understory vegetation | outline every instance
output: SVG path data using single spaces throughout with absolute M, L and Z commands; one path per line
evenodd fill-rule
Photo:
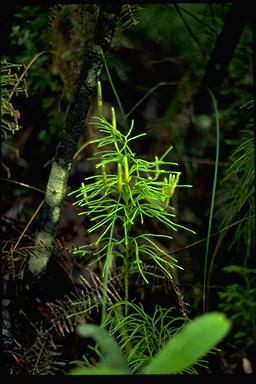
M 250 9 L 233 3 L 217 4 L 199 3 L 195 4 L 171 3 L 167 4 L 104 4 L 13 5 L 1 19 L 3 34 L 3 55 L 1 59 L 1 136 L 2 140 L 1 181 L 2 279 L 3 283 L 2 328 L 5 373 L 9 375 L 200 374 L 251 374 L 255 372 L 256 344 L 255 185 L 255 164 L 252 23 Z

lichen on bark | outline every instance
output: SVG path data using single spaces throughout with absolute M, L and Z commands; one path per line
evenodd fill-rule
M 56 151 L 55 158 L 50 173 L 46 189 L 44 206 L 40 223 L 40 227 L 35 238 L 35 245 L 39 247 L 30 255 L 28 266 L 29 271 L 34 275 L 38 275 L 44 271 L 51 256 L 51 246 L 53 245 L 57 232 L 61 215 L 63 200 L 67 190 L 67 183 L 74 155 L 76 151 L 80 136 L 83 130 L 86 117 L 95 93 L 95 88 L 101 72 L 103 64 L 101 52 L 106 52 L 110 45 L 111 41 L 121 9 L 121 4 L 114 4 L 104 3 L 99 6 L 99 12 L 94 31 L 91 38 L 85 46 L 79 78 L 78 77 L 74 94 Z M 91 14 L 87 16 L 91 19 Z

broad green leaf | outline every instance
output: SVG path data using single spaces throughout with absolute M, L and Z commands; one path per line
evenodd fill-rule
M 71 370 L 66 374 L 69 375 L 122 375 L 127 374 L 127 371 L 123 370 L 114 369 L 108 368 L 102 368 L 98 367 L 94 368 L 88 368 L 84 367 L 82 368 L 75 368 Z
M 86 324 L 78 327 L 78 332 L 80 336 L 85 337 L 92 337 L 99 345 L 101 349 L 102 355 L 102 359 L 99 364 L 98 370 L 100 369 L 116 371 L 120 373 L 121 371 L 125 374 L 129 373 L 129 369 L 126 365 L 124 358 L 119 346 L 113 337 L 106 332 L 104 328 L 97 326 L 93 324 Z M 95 368 L 89 369 L 93 375 L 96 368 Z
M 156 354 L 152 361 L 148 364 L 144 370 L 144 374 L 173 374 L 181 372 L 195 363 L 214 347 L 229 332 L 231 325 L 230 321 L 226 318 L 224 314 L 217 312 L 212 312 L 200 316 L 192 321 L 184 327 L 182 331 L 170 339 L 165 347 Z

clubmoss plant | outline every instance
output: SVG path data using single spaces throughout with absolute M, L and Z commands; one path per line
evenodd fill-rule
M 104 329 L 108 330 L 109 335 L 113 336 L 118 343 L 125 357 L 129 369 L 135 374 L 140 372 L 152 359 L 155 354 L 165 346 L 171 336 L 173 336 L 183 327 L 186 322 L 183 316 L 174 315 L 175 311 L 175 307 L 165 308 L 157 304 L 154 306 L 154 310 L 151 315 L 147 313 L 141 303 L 137 304 L 130 302 L 127 303 L 122 301 L 109 307 L 104 325 Z M 122 316 L 123 311 L 121 307 L 128 306 L 129 310 L 128 316 Z M 197 373 L 196 369 L 192 368 L 187 373 Z
M 222 313 L 216 312 L 212 312 L 197 317 L 185 325 L 182 330 L 168 339 L 163 348 L 159 349 L 153 356 L 149 356 L 149 360 L 140 370 L 137 374 L 180 374 L 192 369 L 195 364 L 226 336 L 230 329 L 231 325 L 230 321 Z M 117 341 L 102 328 L 91 324 L 78 326 L 78 333 L 83 337 L 91 337 L 99 344 L 101 349 L 100 360 L 96 367 L 91 368 L 85 367 L 72 369 L 68 374 L 73 375 L 127 374 L 132 374 L 134 373 L 130 368 L 125 356 L 123 354 Z
M 256 269 L 248 268 L 244 266 L 234 265 L 229 265 L 224 268 L 224 271 L 230 274 L 234 274 L 237 278 L 242 280 L 228 285 L 223 290 L 219 292 L 220 303 L 219 306 L 220 310 L 228 316 L 233 323 L 232 333 L 237 344 L 243 348 L 246 347 L 252 347 L 255 351 L 256 327 Z
M 142 266 L 149 261 L 159 267 L 165 274 L 167 278 L 172 279 L 172 268 L 182 268 L 178 264 L 176 259 L 159 245 L 162 239 L 172 239 L 172 235 L 179 227 L 194 232 L 174 222 L 175 210 L 171 205 L 173 196 L 178 188 L 190 186 L 179 184 L 181 171 L 170 169 L 175 167 L 179 164 L 165 160 L 172 148 L 170 146 L 161 157 L 155 156 L 154 160 L 150 161 L 138 158 L 131 148 L 131 143 L 142 138 L 146 133 L 133 135 L 134 121 L 132 120 L 130 126 L 124 134 L 117 128 L 115 109 L 111 108 L 112 122 L 107 121 L 102 113 L 102 93 L 100 81 L 98 83 L 98 116 L 94 118 L 101 136 L 90 142 L 96 144 L 98 149 L 91 159 L 95 161 L 97 173 L 92 176 L 86 177 L 79 188 L 70 194 L 76 194 L 76 204 L 84 209 L 80 214 L 90 216 L 91 225 L 88 229 L 88 233 L 97 232 L 97 240 L 92 244 L 86 244 L 73 252 L 85 255 L 93 249 L 94 259 L 101 267 L 105 290 L 105 296 L 103 300 L 102 323 L 106 317 L 107 291 L 108 281 L 113 270 L 120 270 L 123 276 L 124 301 L 129 302 L 129 277 L 132 272 L 137 271 L 146 283 L 150 283 Z M 148 233 L 144 228 L 146 222 L 153 219 L 166 229 L 169 234 Z M 125 314 L 127 314 L 128 307 L 126 305 Z M 135 231 L 139 227 L 141 231 Z
M 254 137 L 252 128 L 252 124 L 248 124 L 248 129 L 241 130 L 238 140 L 232 140 L 233 148 L 230 154 L 224 174 L 220 184 L 220 188 L 217 201 L 217 207 L 216 216 L 220 221 L 219 228 L 222 229 L 229 226 L 236 221 L 238 222 L 233 239 L 230 243 L 228 249 L 233 249 L 239 253 L 239 244 L 243 243 L 243 250 L 245 250 L 245 260 L 248 262 L 251 256 L 255 237 L 255 148 Z M 222 238 L 224 238 L 224 233 Z

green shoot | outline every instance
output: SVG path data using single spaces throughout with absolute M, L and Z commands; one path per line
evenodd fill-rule
M 102 99 L 101 87 L 99 82 L 98 87 L 98 106 L 99 116 L 93 118 L 101 136 L 91 142 L 96 144 L 98 149 L 91 160 L 95 161 L 98 173 L 93 176 L 86 177 L 80 188 L 70 194 L 76 194 L 76 204 L 85 209 L 79 214 L 85 214 L 90 217 L 91 225 L 87 232 L 97 234 L 97 240 L 92 244 L 88 244 L 87 249 L 81 248 L 74 252 L 87 255 L 88 249 L 98 247 L 94 252 L 95 262 L 101 262 L 105 291 L 105 296 L 103 300 L 102 321 L 104 321 L 106 315 L 107 295 L 107 287 L 110 276 L 113 271 L 120 270 L 123 276 L 124 300 L 129 301 L 129 272 L 136 267 L 143 280 L 149 283 L 143 271 L 143 265 L 149 262 L 155 264 L 168 278 L 172 280 L 172 268 L 182 268 L 177 264 L 177 260 L 168 253 L 155 241 L 158 234 L 146 233 L 143 228 L 148 220 L 156 219 L 167 233 L 167 237 L 171 240 L 171 233 L 177 231 L 179 227 L 194 232 L 174 222 L 175 210 L 171 205 L 172 199 L 178 188 L 191 186 L 178 184 L 181 172 L 173 169 L 178 163 L 162 160 L 167 156 L 169 148 L 161 158 L 155 157 L 153 161 L 148 161 L 137 157 L 130 145 L 133 141 L 143 137 L 145 133 L 133 135 L 134 124 L 133 120 L 126 134 L 122 133 L 117 127 L 114 108 L 112 108 L 112 122 L 107 121 L 101 113 Z M 138 225 L 140 229 L 141 234 L 135 233 Z

